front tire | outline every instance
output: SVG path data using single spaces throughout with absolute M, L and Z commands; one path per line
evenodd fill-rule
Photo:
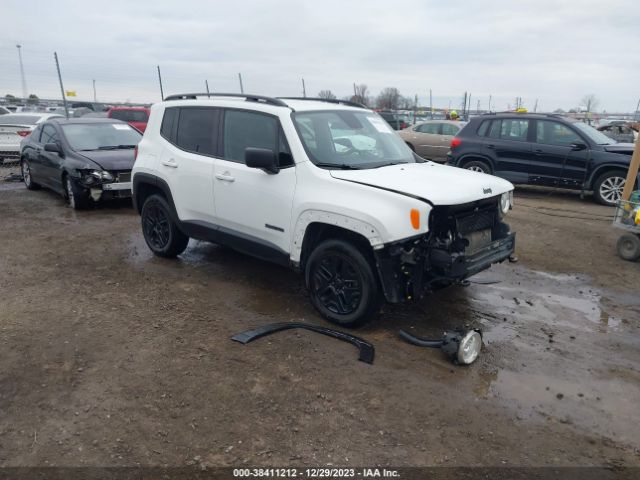
M 161 195 L 151 195 L 144 202 L 141 213 L 141 220 L 143 235 L 148 246 L 155 255 L 166 258 L 173 258 L 183 253 L 187 246 L 190 238 L 180 231 L 176 224 L 171 220 L 171 210 L 166 200 Z
M 90 195 L 88 190 L 78 185 L 77 182 L 68 175 L 64 176 L 65 195 L 70 207 L 76 210 L 84 210 L 89 209 L 92 205 Z
M 379 310 L 381 303 L 381 295 L 380 288 L 371 264 L 359 249 L 347 241 L 335 239 L 325 241 L 316 247 L 311 254 L 306 264 L 305 275 L 306 284 L 313 304 L 320 314 L 331 322 L 344 327 L 358 327 L 372 320 Z
M 36 190 L 42 187 L 33 181 L 31 174 L 30 166 L 28 160 L 24 157 L 21 162 L 21 170 L 24 184 L 28 190 Z
M 482 161 L 477 160 L 473 160 L 468 162 L 463 165 L 465 169 L 480 173 L 490 174 L 491 170 L 488 164 Z
M 605 173 L 599 177 L 594 184 L 594 196 L 597 202 L 607 206 L 615 206 L 621 198 L 623 189 L 626 182 L 626 174 L 622 171 L 611 171 Z
M 619 239 L 617 243 L 617 251 L 620 257 L 625 260 L 632 261 L 637 261 L 640 257 L 640 236 L 630 233 L 624 233 Z

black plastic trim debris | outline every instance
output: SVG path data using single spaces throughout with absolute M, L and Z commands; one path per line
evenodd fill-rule
M 232 340 L 245 344 L 262 337 L 281 331 L 300 328 L 332 337 L 355 345 L 359 350 L 359 360 L 372 365 L 375 354 L 375 349 L 373 345 L 358 337 L 342 332 L 328 328 L 309 324 L 292 322 L 290 323 L 276 323 L 264 325 L 255 329 L 236 334 L 231 337 Z

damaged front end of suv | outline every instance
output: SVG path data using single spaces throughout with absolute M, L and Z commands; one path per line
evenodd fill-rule
M 455 284 L 488 268 L 493 264 L 506 260 L 513 254 L 515 247 L 515 234 L 503 220 L 513 205 L 513 190 L 500 195 L 459 205 L 434 206 L 429 213 L 428 231 L 421 235 L 388 244 L 383 248 L 375 251 L 376 261 L 381 282 L 386 299 L 392 304 L 421 298 L 425 293 Z

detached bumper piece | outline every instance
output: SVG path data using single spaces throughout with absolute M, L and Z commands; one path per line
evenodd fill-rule
M 239 333 L 231 337 L 232 340 L 240 343 L 245 344 L 262 337 L 281 331 L 293 329 L 303 329 L 329 336 L 355 345 L 359 350 L 359 360 L 369 364 L 373 363 L 375 352 L 373 345 L 358 337 L 335 330 L 319 326 L 302 323 L 275 323 L 262 326 L 256 329 Z

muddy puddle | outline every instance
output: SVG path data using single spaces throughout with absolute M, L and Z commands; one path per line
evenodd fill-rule
M 586 431 L 637 446 L 640 442 L 637 426 L 640 422 L 640 390 L 638 386 L 640 351 L 638 298 L 627 295 L 621 295 L 595 288 L 585 276 L 557 275 L 516 267 L 499 266 L 475 278 L 501 276 L 500 283 L 485 285 L 471 284 L 467 289 L 469 303 L 484 328 L 485 352 L 490 354 L 474 390 L 479 397 L 495 401 L 512 410 L 518 420 L 552 422 L 575 426 Z

